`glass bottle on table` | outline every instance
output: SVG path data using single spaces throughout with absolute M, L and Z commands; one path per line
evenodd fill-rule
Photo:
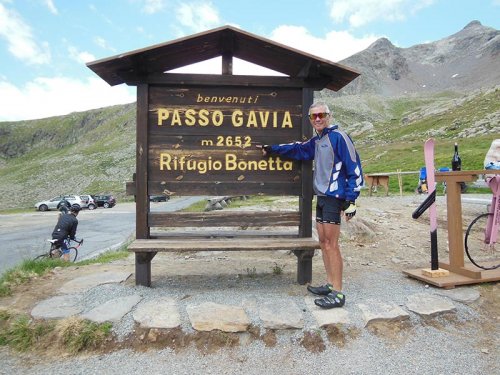
M 460 171 L 461 169 L 461 159 L 458 152 L 458 143 L 455 142 L 454 148 L 454 152 L 451 163 L 453 172 L 454 171 Z
M 454 147 L 454 153 L 451 161 L 452 167 L 452 171 L 460 171 L 461 169 L 461 159 L 458 152 L 458 144 L 459 143 L 455 142 Z M 465 193 L 467 189 L 467 184 L 466 186 L 465 182 L 460 182 L 461 190 L 462 193 Z

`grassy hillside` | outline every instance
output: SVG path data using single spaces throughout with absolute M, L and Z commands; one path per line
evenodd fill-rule
M 124 182 L 130 180 L 135 166 L 135 105 L 124 105 L 38 120 L 7 123 L 0 123 L 0 132 L 2 136 L 0 142 L 0 208 L 7 209 L 17 207 L 32 207 L 36 201 L 47 199 L 60 194 L 81 193 L 95 194 L 108 192 L 124 197 Z
M 130 180 L 135 168 L 135 103 L 38 120 L 0 123 L 0 209 L 31 208 L 36 201 L 47 199 L 59 194 L 80 193 L 112 193 L 121 199 L 125 198 L 125 181 Z M 466 94 L 446 93 L 429 96 L 411 96 L 389 99 L 376 96 L 346 96 L 333 98 L 320 93 L 321 99 L 331 103 L 335 118 L 353 137 L 361 156 L 365 173 L 375 172 L 418 171 L 423 164 L 423 141 L 432 136 L 436 141 L 436 167 L 450 166 L 454 142 L 458 141 L 464 169 L 480 169 L 486 153 L 493 139 L 498 138 L 500 131 L 500 89 Z M 417 184 L 417 175 L 404 177 L 405 191 L 412 192 Z M 391 190 L 397 191 L 397 179 L 391 179 Z
M 483 91 L 479 91 L 465 95 L 453 93 L 443 93 L 438 95 L 409 97 L 390 99 L 382 103 L 375 103 L 379 109 L 373 123 L 373 128 L 360 133 L 356 131 L 356 118 L 352 117 L 344 120 L 345 112 L 341 110 L 339 122 L 352 133 L 361 157 L 365 173 L 407 171 L 417 171 L 424 166 L 423 147 L 425 140 L 432 137 L 436 141 L 435 158 L 436 168 L 445 167 L 451 168 L 451 160 L 454 149 L 454 142 L 458 143 L 463 169 L 482 169 L 485 155 L 494 139 L 500 137 L 500 88 Z M 413 191 L 418 181 L 417 175 L 403 176 L 405 191 Z M 335 109 L 343 106 L 335 98 L 332 102 Z M 398 180 L 392 179 L 391 188 L 396 189 Z

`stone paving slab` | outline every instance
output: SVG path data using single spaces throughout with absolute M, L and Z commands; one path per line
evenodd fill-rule
M 121 297 L 110 300 L 103 304 L 81 315 L 82 318 L 90 320 L 95 322 L 102 323 L 108 321 L 115 322 L 121 320 L 125 314 L 129 313 L 131 309 L 141 301 L 142 297 L 138 295 L 130 295 L 132 296 Z
M 93 274 L 82 276 L 69 281 L 63 285 L 58 291 L 58 293 L 63 294 L 74 294 L 83 292 L 86 290 L 99 285 L 111 283 L 120 283 L 125 281 L 133 274 L 130 272 L 121 272 L 111 271 L 109 272 L 101 272 Z
M 326 310 L 319 307 L 314 304 L 314 300 L 319 297 L 305 297 L 305 303 L 307 308 L 315 319 L 319 327 L 323 327 L 334 324 L 350 324 L 349 314 L 345 308 L 337 308 Z
M 177 302 L 172 298 L 164 297 L 152 301 L 142 302 L 136 306 L 133 316 L 134 320 L 143 328 L 160 328 L 171 329 L 179 327 L 181 324 L 181 319 Z
M 259 308 L 259 316 L 265 328 L 270 329 L 300 329 L 304 327 L 303 311 L 295 304 L 290 302 L 286 304 L 268 301 L 262 304 Z
M 186 308 L 192 327 L 196 330 L 201 331 L 205 331 L 220 330 L 226 332 L 243 332 L 247 330 L 250 324 L 250 321 L 243 307 L 223 305 L 211 302 L 207 302 L 199 305 L 188 305 Z
M 401 321 L 409 319 L 409 313 L 396 304 L 377 301 L 367 301 L 367 304 L 358 304 L 358 306 L 362 312 L 362 316 L 364 320 L 366 326 L 373 323 L 385 321 Z
M 80 303 L 81 299 L 81 295 L 64 295 L 60 296 L 55 296 L 40 302 L 32 309 L 31 314 L 34 319 L 61 319 L 76 315 L 77 315 L 84 310 L 84 306 Z
M 443 313 L 450 312 L 454 311 L 456 309 L 454 304 L 452 302 L 445 298 L 431 294 L 423 293 L 418 293 L 407 297 L 408 302 L 406 303 L 406 307 L 411 311 L 423 316 L 430 316 Z
M 462 287 L 462 288 L 453 289 L 447 290 L 439 290 L 435 292 L 438 294 L 447 297 L 455 301 L 468 304 L 474 302 L 480 298 L 480 292 L 475 289 Z

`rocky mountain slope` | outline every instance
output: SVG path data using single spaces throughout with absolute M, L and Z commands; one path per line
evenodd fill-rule
M 340 91 L 342 95 L 371 93 L 387 96 L 397 96 L 412 93 L 434 93 L 444 91 L 466 91 L 486 87 L 490 87 L 500 83 L 500 31 L 483 25 L 478 21 L 473 21 L 458 32 L 446 38 L 433 42 L 413 46 L 409 48 L 398 48 L 385 38 L 379 39 L 366 49 L 340 62 L 356 69 L 362 73 L 356 80 Z

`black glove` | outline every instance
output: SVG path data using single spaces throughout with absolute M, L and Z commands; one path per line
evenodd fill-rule
M 354 201 L 349 201 L 347 200 L 342 203 L 342 208 L 341 206 L 342 211 L 344 211 L 345 216 L 349 219 L 355 216 L 356 212 L 356 205 Z

